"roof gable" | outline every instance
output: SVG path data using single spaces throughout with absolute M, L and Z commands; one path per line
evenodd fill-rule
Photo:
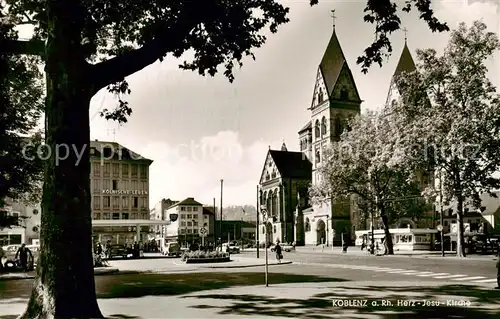
M 272 150 L 269 150 L 266 156 L 266 158 L 264 166 L 261 175 L 260 180 L 260 184 L 262 184 L 266 182 L 267 181 L 278 178 L 281 178 L 280 172 L 272 156 L 271 155 Z
M 102 141 L 94 140 L 96 141 L 91 141 L 90 145 L 91 153 L 91 157 L 97 158 L 96 157 L 108 159 L 123 160 L 132 160 L 148 162 L 150 165 L 153 161 L 144 157 L 120 144 L 115 142 L 110 142 Z
M 334 90 L 331 95 L 332 98 L 336 100 L 344 100 L 354 102 L 361 102 L 360 96 L 353 77 L 352 73 L 347 64 L 347 62 L 344 62 L 341 67 L 341 71 L 335 84 Z M 345 91 L 346 97 L 344 97 L 344 89 Z
M 394 73 L 393 77 L 396 77 L 400 75 L 404 72 L 412 72 L 416 70 L 416 66 L 413 59 L 406 42 L 405 43 L 405 44 L 402 52 L 397 66 Z
M 203 206 L 203 205 L 195 200 L 193 199 L 195 198 L 189 197 L 191 198 L 187 198 L 169 207 L 170 208 L 178 206 Z

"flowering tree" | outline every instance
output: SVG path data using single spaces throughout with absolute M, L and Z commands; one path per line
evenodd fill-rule
M 452 200 L 456 201 L 457 221 L 459 226 L 457 242 L 457 256 L 465 256 L 463 232 L 464 228 L 463 221 L 464 205 L 467 201 L 479 208 L 481 203 L 479 195 L 485 191 L 495 196 L 492 191 L 500 187 L 500 180 L 494 176 L 500 165 L 500 101 L 496 89 L 488 79 L 485 61 L 500 47 L 498 38 L 494 33 L 486 32 L 486 25 L 481 22 L 475 22 L 469 29 L 463 22 L 452 34 L 444 53 L 440 56 L 432 49 L 418 51 L 418 72 L 402 75 L 397 82 L 400 93 L 400 99 L 387 106 L 394 129 L 393 138 L 398 139 L 396 151 L 390 162 L 396 166 L 421 167 L 435 167 L 442 181 L 443 202 L 447 204 Z
M 326 150 L 323 163 L 319 169 L 320 175 L 320 182 L 313 185 L 310 190 L 310 195 L 314 202 L 318 203 L 328 197 L 334 200 L 342 200 L 350 196 L 356 196 L 363 207 L 372 207 L 380 217 L 385 233 L 387 249 L 386 254 L 393 254 L 393 242 L 389 231 L 390 221 L 409 216 L 408 211 L 422 211 L 424 207 L 411 210 L 415 205 L 422 205 L 419 201 L 408 200 L 420 197 L 420 189 L 414 174 L 401 165 L 389 164 L 393 156 L 389 145 L 391 128 L 387 121 L 388 117 L 382 113 L 369 112 L 368 114 L 359 116 L 350 122 L 350 131 L 343 133 L 339 142 L 333 144 L 332 148 Z M 363 214 L 373 213 L 368 210 L 364 210 Z M 361 218 L 367 219 L 366 215 Z

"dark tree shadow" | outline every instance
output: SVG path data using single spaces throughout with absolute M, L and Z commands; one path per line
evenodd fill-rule
M 317 294 L 307 299 L 279 298 L 255 294 L 247 294 L 233 295 L 229 292 L 224 294 L 218 294 L 187 296 L 183 297 L 204 300 L 202 304 L 191 306 L 200 309 L 212 309 L 223 315 L 270 316 L 312 318 L 331 318 L 336 315 L 352 318 L 364 318 L 370 315 L 380 318 L 420 318 L 424 319 L 441 318 L 500 318 L 500 291 L 475 286 L 461 285 L 445 285 L 440 287 L 381 287 L 367 286 L 352 288 L 330 288 L 332 292 Z M 367 300 L 366 306 L 333 306 L 332 299 L 357 300 Z M 442 301 L 439 305 L 425 306 L 409 303 L 398 305 L 398 300 Z M 213 306 L 208 299 L 228 301 L 228 305 Z M 464 303 L 457 305 L 457 301 L 462 302 L 469 299 L 470 304 Z M 382 306 L 382 300 L 386 302 L 386 306 Z M 449 303 L 448 300 L 456 302 Z M 372 306 L 372 301 L 376 303 Z
M 96 289 L 98 298 L 134 298 L 151 295 L 178 295 L 205 290 L 220 289 L 236 286 L 243 286 L 264 285 L 264 275 L 262 272 L 222 273 L 203 273 L 156 274 L 121 275 L 102 277 L 100 281 L 96 281 Z M 311 282 L 321 282 L 346 281 L 342 279 L 304 275 L 269 273 L 269 282 L 273 284 Z

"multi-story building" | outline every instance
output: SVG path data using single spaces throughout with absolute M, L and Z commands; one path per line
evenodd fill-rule
M 6 205 L 0 213 L 11 215 L 19 218 L 19 226 L 15 226 L 8 228 L 0 229 L 0 246 L 20 244 L 24 243 L 29 245 L 34 244 L 39 244 L 40 234 L 40 215 L 41 210 L 40 205 L 29 205 L 19 202 L 17 202 L 6 199 Z
M 105 142 L 96 140 L 91 142 L 90 156 L 91 166 L 92 217 L 94 225 L 93 229 L 94 239 L 102 243 L 119 244 L 131 243 L 135 241 L 146 241 L 149 230 L 147 225 L 141 225 L 139 230 L 133 222 L 119 222 L 117 221 L 131 220 L 144 221 L 149 220 L 150 215 L 149 208 L 149 167 L 153 161 L 145 158 L 129 149 L 115 142 Z M 99 222 L 103 220 L 112 220 L 118 222 L 114 223 Z M 97 226 L 103 223 L 107 226 Z
M 160 220 L 164 221 L 167 220 L 166 216 L 168 208 L 177 203 L 179 201 L 174 201 L 169 198 L 167 199 L 163 199 L 154 205 L 150 212 L 150 220 Z M 159 225 L 153 227 L 153 233 L 155 239 L 164 238 L 165 226 Z
M 193 197 L 189 197 L 173 205 L 168 208 L 165 217 L 169 224 L 164 227 L 165 229 L 164 238 L 169 241 L 177 241 L 183 245 L 187 245 L 188 243 L 201 241 L 199 232 L 202 227 L 208 230 L 211 228 L 210 221 L 210 214 L 204 214 L 203 205 L 195 200 Z M 207 213 L 210 210 L 204 209 Z

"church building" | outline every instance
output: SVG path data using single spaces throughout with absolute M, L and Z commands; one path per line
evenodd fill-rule
M 310 118 L 298 133 L 299 137 L 300 152 L 288 151 L 284 143 L 280 151 L 270 149 L 267 154 L 259 185 L 260 191 L 259 198 L 261 206 L 265 205 L 270 216 L 267 224 L 269 241 L 294 242 L 298 245 L 341 244 L 341 233 L 347 233 L 352 239 L 359 224 L 355 202 L 348 198 L 344 201 L 327 200 L 320 204 L 312 204 L 308 197 L 308 190 L 311 184 L 319 183 L 321 177 L 319 172 L 326 149 L 333 143 L 339 140 L 341 134 L 347 127 L 348 120 L 360 114 L 362 101 L 352 74 L 339 42 L 334 25 L 332 34 L 317 70 L 310 110 Z M 396 70 L 394 77 L 405 71 L 415 70 L 415 66 L 406 42 Z M 397 90 L 393 79 L 388 96 L 388 103 L 397 97 Z M 259 228 L 261 242 L 265 241 L 265 228 L 261 216 Z

